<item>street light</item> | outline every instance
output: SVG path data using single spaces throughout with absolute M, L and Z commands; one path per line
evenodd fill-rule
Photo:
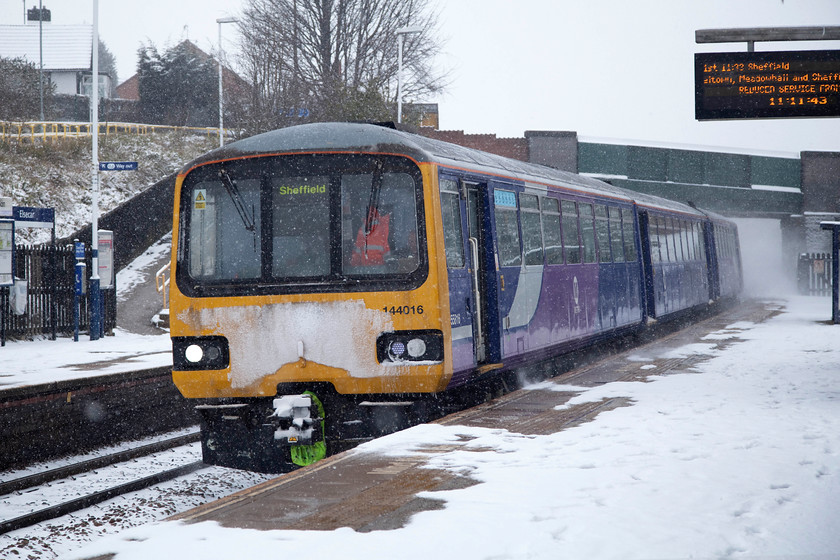
M 92 165 L 91 230 L 92 267 L 90 279 L 90 291 L 89 300 L 91 309 L 90 316 L 90 340 L 94 341 L 100 338 L 103 317 L 101 311 L 101 299 L 98 250 L 99 246 L 98 231 L 100 185 L 99 180 L 98 140 L 99 128 L 99 90 L 98 86 L 99 60 L 98 0 L 93 0 L 92 72 L 91 97 L 90 96 L 91 109 Z
M 223 67 L 222 63 L 223 57 L 222 34 L 222 24 L 227 23 L 238 23 L 238 18 L 232 17 L 225 17 L 216 19 L 218 26 L 219 56 L 218 55 L 219 73 L 219 137 L 220 147 L 224 146 L 223 113 L 224 108 L 223 95 Z
M 397 89 L 398 109 L 397 122 L 401 124 L 402 112 L 402 79 L 403 57 L 403 51 L 404 35 L 422 32 L 422 28 L 418 26 L 414 26 L 412 27 L 408 27 L 398 28 L 396 31 L 398 43 L 398 80 Z

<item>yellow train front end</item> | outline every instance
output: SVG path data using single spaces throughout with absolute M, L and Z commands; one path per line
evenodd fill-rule
M 383 411 L 411 404 L 412 396 L 445 390 L 452 373 L 446 340 L 450 338 L 445 268 L 437 266 L 443 240 L 434 216 L 439 214 L 435 166 L 399 153 L 370 149 L 314 149 L 321 140 L 309 138 L 310 149 L 286 150 L 293 136 L 286 128 L 212 153 L 184 171 L 176 181 L 170 311 L 174 382 L 185 397 L 195 399 L 202 416 L 202 439 L 205 462 L 268 472 L 283 472 L 321 459 L 335 445 L 401 427 L 383 420 Z M 315 131 L 326 136 L 331 130 L 325 125 Z

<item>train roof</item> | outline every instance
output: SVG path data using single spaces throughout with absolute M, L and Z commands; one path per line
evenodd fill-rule
M 404 154 L 420 162 L 432 163 L 510 178 L 516 180 L 574 190 L 588 194 L 606 196 L 636 203 L 642 206 L 704 217 L 708 214 L 682 203 L 628 190 L 588 177 L 536 164 L 521 161 L 449 143 L 381 125 L 360 123 L 313 123 L 279 129 L 240 140 L 207 153 L 184 168 L 183 172 L 203 163 L 241 157 L 275 153 L 347 152 L 366 152 Z

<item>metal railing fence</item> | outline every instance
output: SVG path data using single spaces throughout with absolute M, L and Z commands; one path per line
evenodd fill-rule
M 826 296 L 831 295 L 832 283 L 832 271 L 834 264 L 830 253 L 804 253 L 799 255 L 797 270 L 797 276 L 798 290 L 801 295 Z
M 20 315 L 15 314 L 10 303 L 10 288 L 0 288 L 0 326 L 6 339 L 31 339 L 37 336 L 73 335 L 74 329 L 75 254 L 73 246 L 17 246 L 15 252 L 15 277 L 28 281 L 26 312 Z M 111 333 L 116 325 L 116 289 L 102 289 L 105 333 Z M 80 331 L 89 331 L 89 309 L 88 294 L 80 296 Z M 86 257 L 87 271 L 91 270 L 92 261 L 90 247 L 86 247 Z

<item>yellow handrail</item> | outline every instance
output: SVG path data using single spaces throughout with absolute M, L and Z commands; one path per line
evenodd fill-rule
M 156 283 L 156 288 L 158 292 L 163 294 L 163 305 L 162 309 L 168 309 L 168 290 L 170 279 L 168 273 L 170 269 L 171 263 L 167 263 L 162 268 L 158 270 L 155 277 Z
M 91 135 L 91 123 L 54 121 L 38 121 L 16 122 L 5 121 L 0 123 L 0 139 L 6 140 L 8 139 L 15 140 L 19 143 L 26 142 L 54 140 L 69 137 L 76 138 Z M 145 135 L 150 133 L 170 131 L 178 131 L 211 136 L 218 135 L 219 128 L 213 127 L 189 127 L 135 123 L 113 122 L 105 122 L 99 124 L 100 134 L 109 134 L 121 132 L 132 134 Z M 224 134 L 228 136 L 233 133 L 234 129 L 224 129 Z

